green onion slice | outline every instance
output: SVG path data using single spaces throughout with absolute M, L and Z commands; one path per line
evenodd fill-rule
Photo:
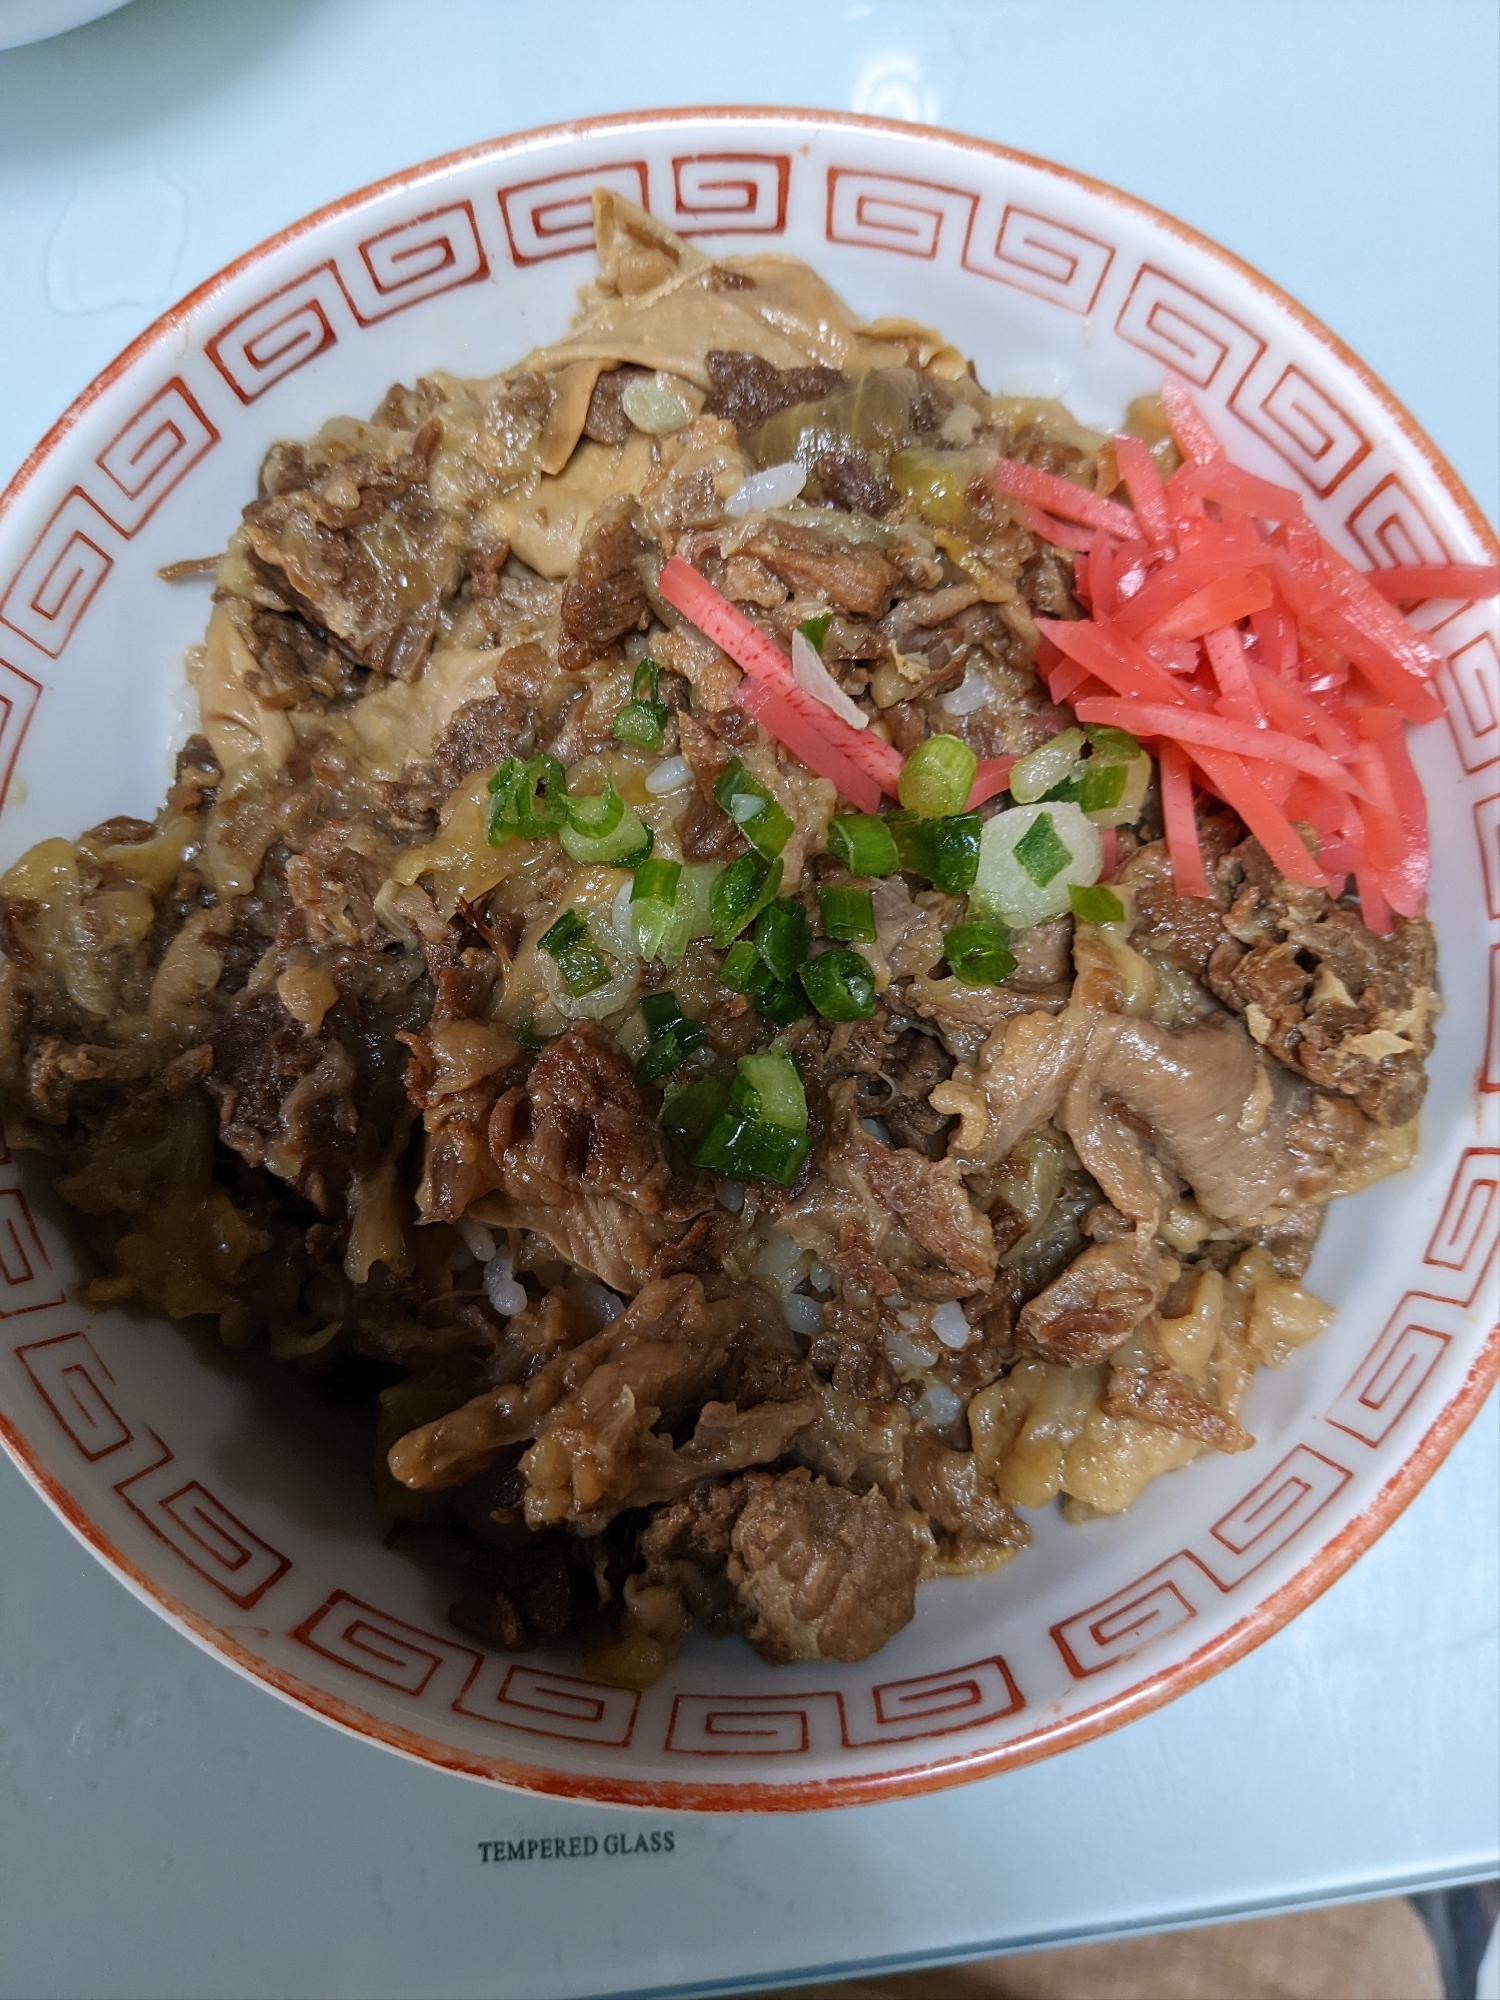
M 820 655 L 831 622 L 832 614 L 829 610 L 814 614 L 800 623 L 798 629 L 807 639 Z
M 704 1040 L 703 1024 L 684 1016 L 675 995 L 669 991 L 645 995 L 640 1004 L 642 1014 L 652 1035 L 651 1043 L 635 1066 L 634 1076 L 637 1084 L 655 1082 L 681 1064 Z
M 669 938 L 678 922 L 678 903 L 683 867 L 678 860 L 648 859 L 636 868 L 630 899 L 630 926 L 643 961 L 664 958 Z
M 1084 728 L 1094 759 L 1108 763 L 1129 764 L 1143 754 L 1140 743 L 1131 733 L 1114 726 L 1090 724 Z
M 706 1074 L 672 1090 L 664 1100 L 659 1118 L 661 1128 L 672 1134 L 690 1153 L 699 1146 L 729 1103 L 729 1088 L 718 1076 Z
M 725 766 L 713 788 L 713 796 L 759 852 L 770 860 L 780 854 L 793 829 L 792 821 L 766 786 L 750 774 L 738 758 L 733 758 Z
M 739 857 L 721 872 L 713 887 L 710 904 L 713 925 L 712 942 L 716 949 L 725 950 L 776 896 L 781 883 L 782 863 L 779 857 L 770 861 L 753 852 Z
M 874 943 L 877 938 L 872 892 L 857 887 L 837 885 L 819 889 L 818 898 L 824 931 L 827 936 L 844 942 Z
M 829 850 L 851 873 L 878 878 L 892 875 L 902 865 L 896 843 L 885 820 L 876 815 L 861 814 L 835 817 L 830 823 L 828 837 Z
M 856 952 L 835 948 L 809 960 L 798 975 L 813 1007 L 823 1018 L 835 1021 L 848 1021 L 871 1018 L 875 1010 L 875 992 L 874 975 L 867 961 Z
M 1014 850 L 1015 858 L 1038 887 L 1045 887 L 1073 860 L 1072 851 L 1056 832 L 1050 815 L 1043 813 L 1036 818 L 1017 843 Z
M 1069 895 L 1072 911 L 1080 921 L 1096 924 L 1123 922 L 1125 912 L 1121 900 L 1112 890 L 1102 885 L 1084 885 L 1074 884 L 1069 886 Z
M 523 763 L 515 758 L 504 760 L 487 783 L 491 797 L 486 826 L 486 839 L 491 846 L 502 846 L 511 838 L 537 838 L 557 832 L 564 825 L 567 807 L 567 780 L 564 768 L 557 758 L 539 752 Z
M 1018 760 L 1010 771 L 1008 790 L 1017 804 L 1028 804 L 1040 800 L 1072 778 L 1085 743 L 1084 730 L 1075 727 L 1061 732 Z
M 719 975 L 721 982 L 733 991 L 748 993 L 761 962 L 757 948 L 751 940 L 742 938 L 734 944 L 724 958 Z
M 607 984 L 611 976 L 607 963 L 593 942 L 587 921 L 575 908 L 564 912 L 539 939 L 539 945 L 556 963 L 570 994 L 577 999 Z
M 654 751 L 661 748 L 669 714 L 665 704 L 654 702 L 629 702 L 616 713 L 611 732 L 615 739 Z
M 756 921 L 754 936 L 757 952 L 775 976 L 782 981 L 792 980 L 807 959 L 811 936 L 809 920 L 801 904 L 790 898 L 778 898 L 765 909 Z
M 806 1100 L 801 1080 L 785 1051 L 773 1046 L 769 1052 L 741 1058 L 729 1097 L 693 1154 L 693 1164 L 737 1180 L 770 1180 L 784 1186 L 792 1185 L 810 1149 Z M 678 1113 L 678 1099 L 674 1094 L 663 1115 Z
M 780 980 L 761 962 L 749 988 L 749 996 L 763 1017 L 777 1026 L 787 1026 L 807 1013 L 807 1000 L 797 979 Z
M 647 656 L 637 665 L 632 679 L 631 698 L 618 712 L 613 723 L 613 734 L 616 739 L 654 750 L 659 749 L 670 715 L 669 709 L 659 698 L 659 673 L 655 661 Z
M 926 818 L 963 814 L 977 769 L 977 758 L 969 746 L 957 737 L 939 734 L 924 739 L 906 758 L 897 783 L 901 805 L 910 812 Z
M 565 851 L 578 863 L 636 867 L 650 855 L 654 834 L 621 799 L 612 775 L 608 775 L 604 793 L 565 800 L 566 821 L 558 834 Z
M 925 878 L 945 893 L 964 894 L 972 887 L 978 868 L 983 822 L 979 812 L 925 819 L 903 811 L 886 815 L 883 822 L 894 839 L 902 867 Z
M 541 1035 L 536 1031 L 533 1019 L 527 1018 L 520 1022 L 514 1030 L 517 1042 L 523 1050 L 532 1053 L 538 1052 L 547 1045 L 549 1038 Z
M 1015 969 L 1017 961 L 1008 947 L 1008 934 L 1002 926 L 988 922 L 976 921 L 959 925 L 947 933 L 945 940 L 945 957 L 954 977 L 962 984 L 976 986 L 1001 984 Z
M 676 997 L 670 990 L 646 994 L 639 1003 L 641 1012 L 653 1039 L 673 1031 L 687 1020 Z

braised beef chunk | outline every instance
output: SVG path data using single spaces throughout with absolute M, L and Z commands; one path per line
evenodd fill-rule
M 621 495 L 607 501 L 597 510 L 580 546 L 578 562 L 562 598 L 558 664 L 565 671 L 578 671 L 602 656 L 626 633 L 647 627 L 649 611 L 639 565 L 648 548 L 638 507 L 630 495 Z
M 251 561 L 290 610 L 340 643 L 355 661 L 393 678 L 411 680 L 419 673 L 435 633 L 440 608 L 457 587 L 461 568 L 442 517 L 428 497 L 425 481 L 440 427 L 430 422 L 408 443 L 386 457 L 355 451 L 327 466 L 310 466 L 301 454 L 284 454 L 270 469 L 267 497 L 245 508 L 244 532 Z
M 1179 1269 L 1176 1260 L 1133 1234 L 1120 1240 L 1089 1246 L 1060 1275 L 1022 1308 L 1016 1328 L 1018 1345 L 1074 1367 L 1094 1363 L 1117 1348 L 1163 1300 Z
M 653 379 L 651 370 L 624 364 L 602 372 L 593 389 L 584 425 L 584 434 L 593 441 L 612 446 L 625 443 L 635 428 L 622 406 L 621 398 L 633 382 Z
M 779 1475 L 749 1474 L 745 1478 L 746 1499 L 732 1530 L 729 1574 L 737 1596 L 737 1619 L 752 1646 L 772 1663 L 819 1660 L 858 1662 L 873 1653 L 912 1619 L 922 1558 L 917 1537 L 876 1488 L 859 1495 L 800 1469 Z
M 1027 604 L 1035 614 L 1061 619 L 1075 619 L 1082 614 L 1073 594 L 1073 567 L 1056 554 L 1046 550 L 1033 557 L 1020 572 L 1020 589 Z
M 1129 1417 L 1157 1425 L 1193 1439 L 1219 1452 L 1236 1452 L 1250 1448 L 1254 1440 L 1239 1423 L 1204 1398 L 1190 1379 L 1170 1367 L 1147 1370 L 1117 1368 L 1111 1370 L 1103 1410 L 1112 1417 Z
M 817 1660 L 855 1662 L 866 1658 L 911 1620 L 922 1559 L 917 1537 L 877 1489 L 858 1495 L 800 1468 L 777 1476 L 754 1472 L 724 1486 L 701 1490 L 657 1515 L 641 1539 L 648 1578 L 677 1585 L 690 1608 L 711 1631 L 739 1629 L 762 1656 L 775 1664 Z
M 357 1072 L 341 1042 L 331 1036 L 307 1037 L 273 996 L 260 996 L 234 1008 L 210 1034 L 215 1063 L 206 1085 L 219 1104 L 222 1142 L 254 1167 L 266 1167 L 296 1188 L 324 1216 L 335 1213 L 354 1167 L 354 1140 L 360 1123 L 354 1095 Z
M 1351 1098 L 1360 1110 L 1382 1127 L 1403 1125 L 1417 1113 L 1426 1090 L 1424 1059 L 1431 1048 L 1435 979 L 1435 940 L 1429 922 L 1393 917 L 1390 935 L 1380 937 L 1366 929 L 1357 911 L 1320 890 L 1292 885 L 1277 873 L 1257 841 L 1247 840 L 1235 849 L 1223 874 L 1233 900 L 1224 924 L 1229 933 L 1208 962 L 1207 979 L 1220 999 L 1243 1016 L 1252 1037 L 1280 1061 L 1321 1087 Z
M 843 387 L 846 379 L 838 369 L 819 365 L 781 370 L 754 354 L 711 350 L 704 357 L 712 388 L 705 409 L 733 424 L 743 435 L 753 431 L 772 417 L 800 403 L 820 400 Z
M 93 1084 L 136 1081 L 150 1069 L 149 1056 L 142 1050 L 66 1042 L 55 1036 L 45 1036 L 33 1045 L 26 1064 L 25 1089 L 33 1115 L 50 1124 L 59 1125 L 67 1122 L 75 1096 Z
M 525 1084 L 507 1092 L 497 1101 L 488 1126 L 489 1147 L 500 1169 L 502 1185 L 515 1200 L 559 1201 L 570 1191 L 607 1193 L 647 1214 L 659 1211 L 670 1174 L 658 1126 L 646 1113 L 627 1058 L 609 1036 L 590 1023 L 580 1023 L 548 1044 L 533 1064 Z
M 534 1534 L 522 1530 L 501 1545 L 471 1556 L 465 1589 L 448 1614 L 457 1627 L 507 1651 L 529 1651 L 540 1643 L 559 1639 L 580 1624 L 597 1599 L 592 1577 L 577 1558 L 578 1544 L 559 1532 Z
M 795 593 L 813 597 L 860 618 L 877 618 L 888 608 L 899 581 L 895 567 L 879 550 L 869 544 L 844 542 L 831 534 L 778 521 L 769 521 L 743 543 L 743 552 L 757 558 Z
M 1230 902 L 1214 864 L 1222 859 L 1236 835 L 1221 818 L 1200 820 L 1200 838 L 1215 895 L 1208 898 L 1178 896 L 1173 881 L 1170 859 L 1164 841 L 1151 842 L 1140 849 L 1120 870 L 1120 886 L 1131 894 L 1136 917 L 1132 941 L 1145 946 L 1158 960 L 1202 982 L 1211 956 L 1227 939 L 1222 917 Z
M 247 619 L 247 640 L 261 672 L 253 688 L 260 702 L 272 709 L 310 706 L 315 700 L 332 701 L 358 692 L 358 671 L 350 656 L 299 618 L 256 608 Z
M 814 460 L 813 471 L 824 496 L 842 509 L 877 517 L 894 507 L 899 496 L 894 483 L 873 465 L 865 454 L 855 450 L 827 450 Z
M 737 1604 L 728 1571 L 734 1525 L 748 1495 L 744 1480 L 737 1479 L 698 1485 L 680 1500 L 653 1510 L 639 1540 L 646 1578 L 677 1588 L 691 1614 L 709 1632 L 719 1637 L 733 1629 Z

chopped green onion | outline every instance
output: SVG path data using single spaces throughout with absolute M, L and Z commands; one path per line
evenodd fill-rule
M 847 1021 L 870 1018 L 875 1012 L 875 992 L 874 975 L 867 961 L 856 952 L 835 948 L 809 960 L 799 975 L 804 989 L 815 1010 L 824 1018 L 835 1021 Z
M 662 957 L 670 933 L 678 920 L 677 905 L 683 866 L 676 860 L 648 859 L 636 868 L 630 901 L 630 926 L 642 959 L 648 961 Z
M 836 885 L 818 890 L 818 898 L 824 931 L 827 936 L 844 942 L 873 943 L 877 938 L 871 891 L 849 886 Z
M 693 1156 L 693 1164 L 730 1179 L 742 1181 L 767 1181 L 783 1186 L 792 1186 L 811 1147 L 810 1135 L 762 1123 L 731 1107 L 721 1113 Z
M 742 938 L 734 944 L 724 958 L 719 975 L 721 982 L 733 991 L 746 993 L 761 962 L 756 946 L 751 940 Z
M 682 957 L 690 938 L 707 935 L 712 926 L 710 903 L 711 890 L 719 872 L 712 864 L 686 864 L 660 859 L 646 859 L 636 869 L 630 904 L 630 924 L 641 957 L 648 961 L 655 959 L 667 965 L 676 964 Z
M 677 1067 L 704 1039 L 703 1024 L 683 1016 L 673 993 L 646 995 L 641 1002 L 641 1010 L 653 1037 L 649 1047 L 635 1066 L 634 1077 L 637 1084 L 654 1082 Z
M 783 849 L 794 825 L 767 787 L 749 773 L 738 758 L 733 758 L 725 766 L 713 788 L 713 796 L 758 851 L 769 859 L 774 859 Z
M 813 615 L 800 623 L 797 629 L 807 638 L 817 652 L 821 653 L 832 616 L 831 611 L 824 611 Z
M 556 758 L 540 752 L 523 762 L 511 757 L 499 766 L 487 784 L 491 796 L 486 825 L 486 840 L 492 846 L 502 846 L 511 838 L 537 838 L 557 832 L 564 825 L 567 807 L 567 782 L 565 769 Z
M 757 920 L 754 934 L 755 944 L 760 956 L 778 979 L 785 981 L 793 979 L 807 959 L 811 935 L 809 920 L 801 904 L 790 898 L 778 898 L 765 909 Z
M 611 973 L 603 957 L 593 943 L 587 921 L 574 908 L 564 912 L 539 939 L 539 945 L 556 963 L 570 994 L 576 998 L 581 997 L 609 983 Z
M 671 711 L 658 699 L 659 677 L 657 664 L 648 657 L 639 662 L 632 680 L 631 700 L 618 711 L 613 724 L 613 734 L 616 739 L 654 750 L 660 748 Z
M 776 896 L 781 883 L 782 863 L 779 858 L 769 861 L 753 852 L 739 857 L 725 868 L 714 883 L 710 903 L 713 924 L 712 941 L 716 949 L 725 950 Z
M 565 800 L 566 822 L 560 830 L 560 842 L 571 858 L 580 863 L 635 867 L 650 855 L 654 835 L 633 810 L 625 805 L 610 774 L 603 794 Z
M 807 1013 L 807 1002 L 802 987 L 796 979 L 779 980 L 762 961 L 757 967 L 747 991 L 748 996 L 765 1019 L 778 1026 L 787 1026 Z
M 675 995 L 667 990 L 644 995 L 639 1003 L 642 1015 L 653 1039 L 672 1031 L 686 1020 Z
M 769 1124 L 795 1131 L 806 1131 L 808 1123 L 808 1109 L 802 1080 L 783 1045 L 775 1043 L 770 1050 L 740 1058 L 730 1096 L 736 1105 Z
M 798 1074 L 784 1051 L 774 1047 L 769 1052 L 741 1058 L 728 1100 L 692 1156 L 694 1164 L 735 1180 L 770 1180 L 787 1187 L 794 1181 L 810 1149 L 805 1092 Z M 663 1110 L 677 1115 L 678 1100 L 676 1095 Z
M 533 1019 L 528 1017 L 517 1025 L 514 1031 L 519 1046 L 525 1051 L 532 1053 L 538 1052 L 547 1045 L 549 1037 L 541 1036 L 536 1032 Z
M 663 1103 L 659 1119 L 662 1129 L 674 1135 L 689 1153 L 701 1143 L 729 1103 L 730 1089 L 717 1075 L 705 1074 L 669 1092 Z
M 1081 921 L 1096 924 L 1123 922 L 1125 912 L 1121 900 L 1113 891 L 1103 885 L 1086 885 L 1072 884 L 1068 891 L 1073 914 Z
M 606 775 L 606 790 L 600 794 L 577 798 L 569 796 L 566 807 L 566 823 L 577 833 L 590 839 L 599 839 L 612 834 L 621 822 L 627 809 L 617 790 L 612 775 Z
M 612 727 L 612 734 L 617 741 L 629 743 L 654 751 L 661 748 L 669 712 L 663 703 L 630 702 L 622 706 L 616 715 Z
M 1050 815 L 1043 813 L 1036 818 L 1017 843 L 1014 850 L 1015 858 L 1038 887 L 1046 887 L 1073 859 L 1071 850 L 1056 832 Z
M 724 985 L 747 996 L 765 1018 L 780 1026 L 788 1025 L 807 1012 L 805 998 L 795 978 L 781 978 L 768 964 L 755 944 L 749 938 L 741 938 L 724 958 L 719 977 Z
M 1127 731 L 1110 726 L 1088 725 L 1082 733 L 1088 739 L 1089 757 L 1074 761 L 1066 772 L 1053 773 L 1048 788 L 1038 791 L 1029 772 L 1023 773 L 1019 764 L 1011 772 L 1011 793 L 1017 800 L 1073 803 L 1101 825 L 1118 826 L 1138 818 L 1149 788 L 1152 766 L 1136 738 Z M 1053 748 L 1049 743 L 1022 763 L 1029 766 Z M 1078 737 L 1079 731 L 1064 732 L 1066 737 Z M 1017 773 L 1021 773 L 1021 789 L 1017 789 Z M 1054 740 L 1055 745 L 1064 742 L 1064 736 Z
M 945 940 L 945 957 L 954 977 L 962 984 L 976 986 L 1001 984 L 1015 969 L 1017 961 L 1008 947 L 1008 934 L 1001 925 L 976 920 L 960 925 L 947 933 Z
M 1013 799 L 1020 804 L 1036 802 L 1072 777 L 1085 741 L 1083 730 L 1075 727 L 1062 732 L 1018 760 L 1011 770 L 1008 788 Z
M 1119 804 L 1124 793 L 1128 771 L 1127 764 L 1101 762 L 1095 757 L 1086 765 L 1077 791 L 1077 802 L 1086 813 L 1111 810 Z
M 1143 754 L 1139 741 L 1130 733 L 1114 726 L 1090 724 L 1086 726 L 1085 732 L 1094 757 L 1104 762 L 1126 764 L 1133 762 Z
M 882 823 L 890 830 L 903 868 L 926 878 L 937 888 L 947 893 L 964 894 L 972 887 L 978 867 L 983 821 L 978 812 L 926 819 L 903 811 L 886 815 Z
M 897 783 L 901 806 L 926 819 L 963 814 L 978 764 L 974 753 L 960 738 L 938 734 L 925 739 L 906 757 Z
M 1013 930 L 1039 924 L 1066 913 L 1070 909 L 1069 890 L 1075 884 L 1096 884 L 1103 870 L 1103 849 L 1098 829 L 1074 803 L 1034 804 L 999 811 L 984 823 L 978 872 L 969 895 L 968 917 L 1002 920 Z M 1033 870 L 1056 859 L 1053 841 L 1066 848 L 1065 864 L 1042 885 Z M 1034 831 L 1043 820 L 1048 825 L 1039 836 Z M 1035 836 L 1035 847 L 1025 845 Z
M 885 820 L 875 814 L 837 816 L 830 821 L 828 836 L 829 851 L 852 873 L 877 878 L 890 876 L 902 865 L 894 838 Z

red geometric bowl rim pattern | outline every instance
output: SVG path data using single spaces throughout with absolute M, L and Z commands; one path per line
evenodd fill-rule
M 1262 1643 L 1333 1584 L 1394 1521 L 1433 1474 L 1477 1414 L 1500 1374 L 1500 1330 L 1493 1326 L 1465 1378 L 1372 1502 L 1282 1585 L 1197 1650 L 1087 1710 L 1047 1722 L 1005 1744 L 955 1753 L 912 1768 L 778 1784 L 709 1784 L 556 1771 L 506 1758 L 473 1755 L 368 1712 L 251 1654 L 226 1631 L 166 1590 L 119 1549 L 40 1461 L 17 1426 L 0 1411 L 0 1441 L 36 1489 L 76 1535 L 141 1598 L 203 1647 L 255 1682 L 351 1734 L 441 1768 L 546 1795 L 645 1808 L 708 1811 L 801 1811 L 912 1796 L 1022 1766 L 1105 1734 L 1194 1688 Z M 25 459 L 0 496 L 1 518 L 93 403 L 142 357 L 238 276 L 298 239 L 376 199 L 456 168 L 504 158 L 540 145 L 610 133 L 715 122 L 729 129 L 771 119 L 784 126 L 835 127 L 903 140 L 921 139 L 1039 172 L 1138 216 L 1248 281 L 1360 381 L 1493 557 L 1500 554 L 1493 531 L 1450 465 L 1401 403 L 1338 337 L 1253 266 L 1166 212 L 1097 179 L 1015 149 L 939 128 L 803 108 L 735 106 L 669 108 L 564 121 L 477 143 L 386 176 L 300 218 L 229 263 L 157 318 L 85 388 Z

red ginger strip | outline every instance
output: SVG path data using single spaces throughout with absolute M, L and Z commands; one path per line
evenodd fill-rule
M 1185 753 L 1169 738 L 1159 744 L 1159 773 L 1165 831 L 1176 891 L 1179 896 L 1206 898 L 1210 895 L 1194 809 L 1191 770 Z
M 1168 738 L 1187 746 L 1191 754 L 1198 746 L 1269 764 L 1279 764 L 1304 773 L 1340 790 L 1357 794 L 1361 788 L 1343 767 L 1319 748 L 1273 730 L 1256 728 L 1219 715 L 1177 707 L 1085 698 L 1073 704 L 1080 721 L 1128 729 L 1138 736 Z
M 1385 600 L 1396 603 L 1435 598 L 1462 600 L 1485 600 L 1500 594 L 1500 564 L 1447 564 L 1443 565 L 1412 565 L 1366 572 L 1368 584 Z
M 1025 523 L 1030 532 L 1050 545 L 1080 553 L 1087 552 L 1093 544 L 1096 531 L 1056 519 L 1035 505 L 1028 504 L 1025 509 Z
M 1242 618 L 1269 608 L 1273 600 L 1273 590 L 1269 577 L 1260 569 L 1242 569 L 1188 595 L 1151 628 L 1154 635 L 1169 638 L 1199 638 L 1218 628 L 1232 625 Z
M 1323 873 L 1280 807 L 1268 796 L 1261 783 L 1243 759 L 1198 745 L 1187 745 L 1188 753 L 1217 795 L 1231 806 L 1266 851 L 1273 864 L 1290 880 L 1314 887 L 1325 887 Z
M 1140 522 L 1152 543 L 1170 548 L 1173 542 L 1172 525 L 1161 477 L 1151 452 L 1140 439 L 1121 434 L 1114 439 L 1117 461 L 1122 479 Z
M 1035 506 L 1063 519 L 1106 530 L 1124 541 L 1143 541 L 1141 524 L 1129 509 L 1115 501 L 1082 488 L 1061 477 L 1006 458 L 999 459 L 994 476 L 997 490 L 1003 495 Z
M 842 795 L 867 814 L 878 810 L 882 788 L 870 774 L 848 761 L 822 734 L 819 721 L 807 713 L 807 708 L 824 706 L 803 692 L 801 703 L 795 704 L 784 692 L 747 674 L 736 693 L 735 704 L 753 717 L 816 774 L 832 781 Z
M 777 697 L 777 702 L 754 705 L 755 697 L 740 700 L 740 705 L 758 716 L 810 769 L 837 784 L 846 796 L 859 803 L 859 795 L 847 787 L 851 771 L 861 772 L 879 789 L 895 797 L 902 761 L 899 752 L 870 730 L 853 728 L 798 685 L 786 655 L 689 564 L 674 555 L 663 567 L 658 578 L 659 595 L 717 644 L 751 677 Z
M 1222 448 L 1215 434 L 1194 403 L 1187 384 L 1178 374 L 1168 369 L 1163 384 L 1161 398 L 1173 437 L 1187 460 L 1202 464 L 1223 456 Z
M 1000 756 L 979 761 L 966 804 L 966 810 L 971 811 L 1008 788 L 1010 772 L 1018 759 L 1014 756 Z

